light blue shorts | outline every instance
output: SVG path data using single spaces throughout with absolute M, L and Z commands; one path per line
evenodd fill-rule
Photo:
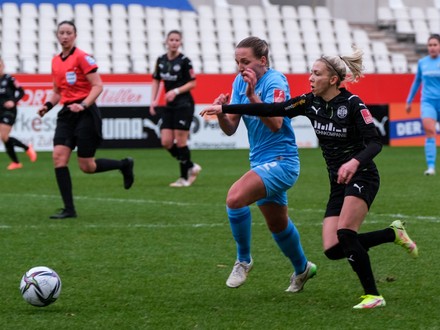
M 431 118 L 437 121 L 440 121 L 440 100 L 425 100 L 421 102 L 421 117 L 422 119 L 427 118 Z
M 298 178 L 300 170 L 299 160 L 296 161 L 292 160 L 276 160 L 271 162 L 259 165 L 251 169 L 261 177 L 266 189 L 267 197 L 259 200 L 255 203 L 259 206 L 270 202 L 282 205 L 287 205 L 287 190 L 291 188 L 294 185 Z

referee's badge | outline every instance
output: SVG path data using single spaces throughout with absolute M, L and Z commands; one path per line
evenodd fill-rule
M 342 106 L 337 109 L 337 117 L 341 119 L 345 118 L 347 116 L 348 112 L 347 108 L 346 106 Z
M 86 59 L 87 62 L 91 65 L 95 65 L 96 63 L 95 59 L 91 56 L 90 55 L 86 55 L 85 59 Z
M 71 85 L 75 84 L 76 80 L 77 82 L 77 77 L 75 72 L 66 72 L 66 79 L 67 83 Z

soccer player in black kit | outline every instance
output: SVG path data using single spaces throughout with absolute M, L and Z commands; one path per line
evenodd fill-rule
M 190 92 L 196 85 L 195 76 L 192 65 L 191 60 L 180 52 L 179 49 L 182 44 L 182 35 L 180 31 L 172 30 L 167 35 L 166 43 L 167 49 L 167 53 L 158 58 L 153 75 L 150 114 L 153 116 L 157 114 L 155 108 L 158 104 L 159 88 L 161 80 L 164 81 L 166 105 L 161 114 L 161 144 L 172 156 L 178 160 L 180 168 L 180 177 L 174 182 L 169 185 L 172 187 L 188 187 L 195 181 L 202 168 L 197 164 L 192 162 L 190 152 L 187 143 L 194 112 L 194 101 Z
M 9 135 L 16 120 L 17 112 L 17 108 L 16 106 L 18 102 L 24 95 L 24 91 L 12 75 L 4 73 L 4 63 L 2 59 L 0 59 L 0 137 L 5 146 L 6 152 L 11 160 L 12 161 L 7 167 L 8 170 L 14 170 L 22 168 L 24 166 L 19 161 L 14 148 L 16 146 L 25 150 L 26 153 L 32 162 L 37 161 L 37 155 L 32 146 L 33 145 L 26 145 L 17 139 Z
M 361 302 L 352 308 L 358 309 L 373 308 L 385 306 L 385 299 L 378 293 L 367 250 L 372 247 L 389 242 L 394 242 L 404 248 L 413 258 L 418 256 L 417 245 L 410 239 L 401 220 L 394 220 L 389 228 L 372 232 L 362 233 L 358 232 L 378 191 L 380 183 L 379 174 L 373 159 L 381 150 L 382 146 L 371 114 L 361 99 L 340 86 L 343 81 L 357 81 L 362 75 L 362 58 L 363 52 L 354 46 L 354 52 L 349 56 L 321 56 L 313 65 L 309 79 L 312 92 L 293 98 L 283 103 L 265 104 L 213 105 L 206 108 L 201 112 L 202 116 L 222 113 L 234 113 L 261 116 L 287 116 L 291 118 L 300 115 L 308 117 L 316 133 L 326 163 L 330 181 L 330 194 L 324 217 L 322 234 L 324 253 L 331 261 L 346 258 L 357 275 L 364 290 Z M 352 75 L 347 75 L 347 66 Z

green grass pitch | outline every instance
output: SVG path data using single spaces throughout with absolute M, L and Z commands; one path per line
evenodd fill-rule
M 257 208 L 252 205 L 253 223 L 252 250 L 255 266 L 246 283 L 240 289 L 229 289 L 224 285 L 235 259 L 235 249 L 225 212 L 225 198 L 230 185 L 249 168 L 246 150 L 228 150 L 192 151 L 193 159 L 204 168 L 194 186 L 186 188 L 169 188 L 168 184 L 178 178 L 178 165 L 163 149 L 135 150 L 99 150 L 97 157 L 122 158 L 130 154 L 135 160 L 135 184 L 129 191 L 123 190 L 121 173 L 111 172 L 89 175 L 79 172 L 75 153 L 70 162 L 78 219 L 62 221 L 51 220 L 47 217 L 62 206 L 55 180 L 50 153 L 39 153 L 37 163 L 29 163 L 24 154 L 19 154 L 25 166 L 21 170 L 7 171 L 7 154 L 1 153 L 0 234 L 0 293 L 0 329 L 64 329 L 339 329 L 439 329 L 440 287 L 437 282 L 440 271 L 439 256 L 439 202 L 440 176 L 425 177 L 423 148 L 386 148 L 375 158 L 381 174 L 381 189 L 361 231 L 382 229 L 398 218 L 406 220 L 408 233 L 418 242 L 420 257 L 413 261 L 401 247 L 391 243 L 370 250 L 370 256 L 379 289 L 388 303 L 384 309 L 352 311 L 363 291 L 346 260 L 330 261 L 321 252 L 321 222 L 328 194 L 328 180 L 324 162 L 319 149 L 300 149 L 301 175 L 296 185 L 289 192 L 289 211 L 300 232 L 307 257 L 318 265 L 318 275 L 307 283 L 304 291 L 298 294 L 285 293 L 292 269 L 275 244 Z M 28 268 L 41 265 L 55 269 L 62 279 L 63 287 L 59 300 L 49 307 L 39 308 L 28 305 L 22 298 L 18 288 L 21 277 Z

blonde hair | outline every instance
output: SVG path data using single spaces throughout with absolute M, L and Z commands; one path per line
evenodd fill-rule
M 352 45 L 353 52 L 351 55 L 339 56 L 330 56 L 324 55 L 317 60 L 325 63 L 329 71 L 337 75 L 339 79 L 337 85 L 338 86 L 343 82 L 356 82 L 363 76 L 362 71 L 363 71 L 362 58 L 364 54 L 362 50 L 355 45 Z M 348 68 L 351 73 L 347 74 L 347 68 Z

